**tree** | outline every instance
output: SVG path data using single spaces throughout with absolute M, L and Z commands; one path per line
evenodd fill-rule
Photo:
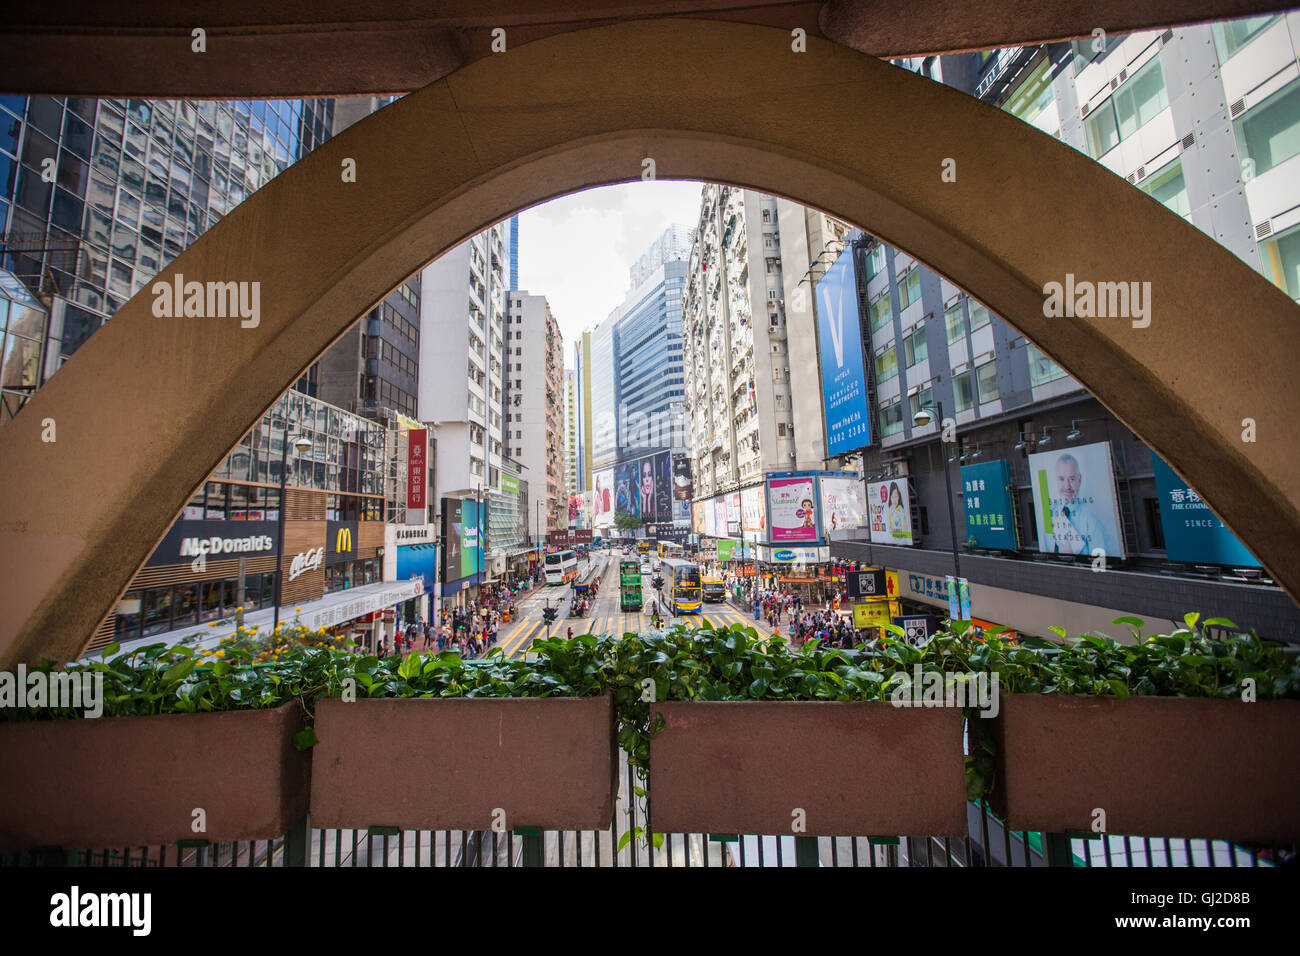
M 639 529 L 644 526 L 645 522 L 644 517 L 621 514 L 616 514 L 615 519 L 615 527 L 621 531 L 634 531 Z

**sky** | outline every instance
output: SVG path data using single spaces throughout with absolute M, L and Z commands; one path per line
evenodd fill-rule
M 546 296 L 563 335 L 566 367 L 573 366 L 572 344 L 584 329 L 591 329 L 621 303 L 629 290 L 629 268 L 673 221 L 691 228 L 697 222 L 701 183 L 695 182 L 650 181 L 596 188 L 557 199 L 521 213 L 519 235 L 519 282 L 521 290 Z

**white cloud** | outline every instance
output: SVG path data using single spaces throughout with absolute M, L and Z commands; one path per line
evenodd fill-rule
M 701 186 L 698 182 L 653 181 L 602 187 L 556 199 L 520 214 L 519 249 L 519 286 L 525 291 L 546 296 L 564 337 L 566 365 L 572 364 L 572 344 L 584 329 L 592 328 L 622 303 L 629 288 L 628 269 L 673 221 L 692 228 L 697 220 Z

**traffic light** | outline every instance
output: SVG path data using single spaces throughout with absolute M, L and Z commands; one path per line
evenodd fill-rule
M 548 607 L 544 609 L 543 618 L 544 623 L 553 623 L 557 616 L 557 609 L 555 608 Z

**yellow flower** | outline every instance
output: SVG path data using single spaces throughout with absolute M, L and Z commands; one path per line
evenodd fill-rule
M 295 609 L 296 613 L 301 613 L 302 608 L 300 607 L 298 607 Z
M 218 650 L 214 652 L 214 656 L 219 657 L 223 657 L 226 651 L 223 650 Z

